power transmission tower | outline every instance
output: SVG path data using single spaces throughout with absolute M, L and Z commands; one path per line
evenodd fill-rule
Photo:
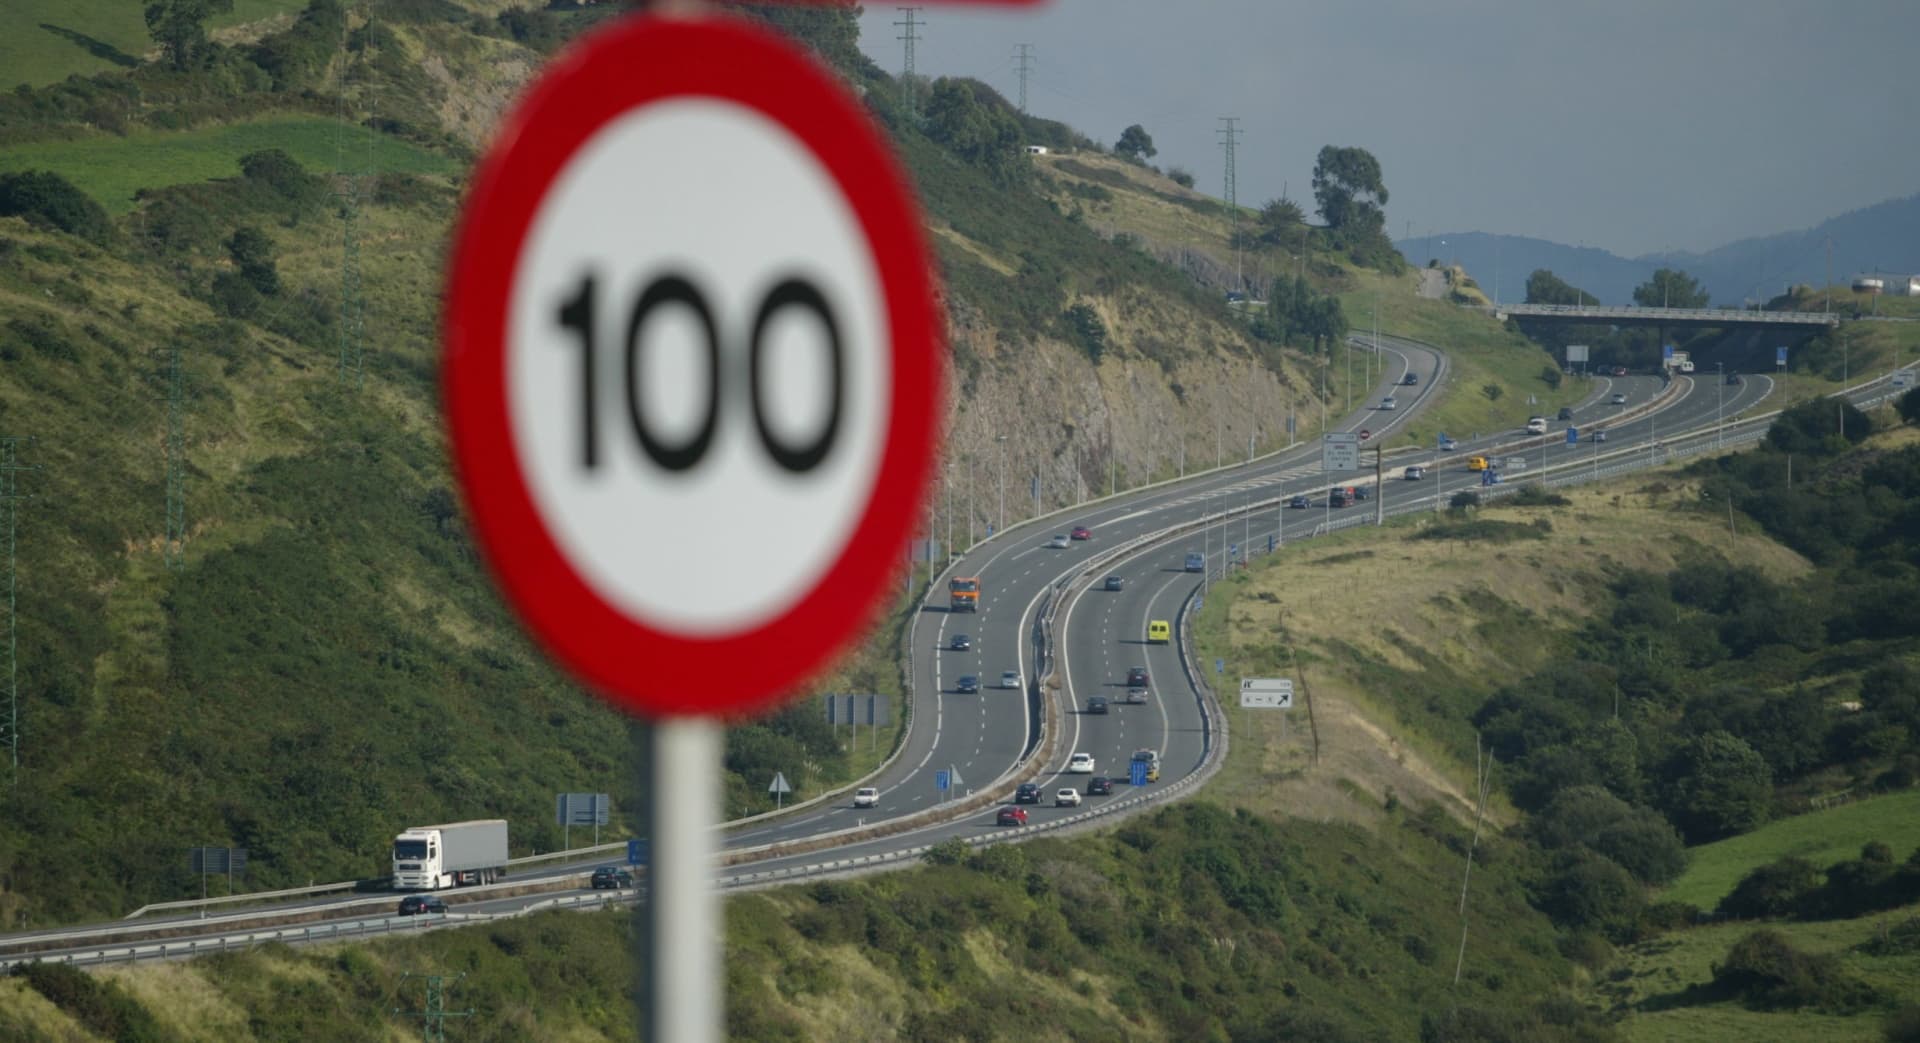
M 926 23 L 916 23 L 916 17 L 921 8 L 915 7 L 898 7 L 899 11 L 905 16 L 903 21 L 897 21 L 892 24 L 905 30 L 898 38 L 904 43 L 904 68 L 901 82 L 904 108 L 910 118 L 917 117 L 914 77 L 915 73 L 915 44 L 920 38 L 914 30 Z
M 5 513 L 6 561 L 5 565 L 6 609 L 6 670 L 7 706 L 5 723 L 7 744 L 11 767 L 10 779 L 17 785 L 19 758 L 17 671 L 16 558 L 17 502 L 31 497 L 18 493 L 18 472 L 38 469 L 18 463 L 19 444 L 24 440 L 31 446 L 31 440 L 15 436 L 0 437 L 0 507 Z
M 357 229 L 363 181 L 370 183 L 373 171 L 374 111 L 370 100 L 364 161 L 356 169 L 344 143 L 345 127 L 351 123 L 347 92 L 349 69 L 343 69 L 339 96 L 341 128 L 336 136 L 336 167 L 341 177 L 342 248 L 338 356 L 338 384 L 342 388 L 363 386 L 365 307 L 359 258 Z M 370 42 L 374 36 L 370 31 L 366 37 Z
M 1018 64 L 1018 109 L 1025 114 L 1028 108 L 1028 77 L 1032 62 L 1032 44 L 1017 44 L 1015 57 Z
M 1235 127 L 1238 117 L 1218 117 L 1223 126 L 1217 129 L 1224 152 L 1224 193 L 1229 219 L 1229 237 L 1234 247 L 1236 263 L 1235 291 L 1241 290 L 1241 258 L 1237 230 L 1239 215 L 1237 199 L 1236 149 L 1238 136 L 1245 132 Z
M 181 347 L 176 340 L 167 348 L 166 367 L 167 404 L 165 421 L 166 515 L 166 533 L 162 556 L 166 566 L 175 570 L 179 567 L 185 539 L 184 506 L 184 424 L 185 402 Z
M 445 1009 L 445 991 L 465 977 L 464 973 L 454 977 L 452 983 L 447 983 L 443 975 L 425 975 L 426 991 L 424 1010 L 410 1011 L 394 1008 L 394 1014 L 406 1017 L 423 1019 L 423 1039 L 432 1043 L 442 1043 L 445 1039 L 445 1019 L 450 1018 L 469 1018 L 475 1016 L 475 1011 L 470 1008 L 463 1011 L 450 1011 Z M 403 975 L 402 988 L 406 979 L 415 975 Z

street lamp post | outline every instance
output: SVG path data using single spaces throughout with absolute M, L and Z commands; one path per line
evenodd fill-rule
M 1724 400 L 1724 361 L 1717 361 L 1716 366 L 1718 392 L 1716 410 L 1716 448 L 1720 448 L 1722 444 L 1722 435 Z
M 1000 435 L 995 439 L 999 449 L 998 468 L 998 527 L 997 531 L 1004 531 L 1006 526 L 1005 517 L 1005 445 L 1008 436 Z

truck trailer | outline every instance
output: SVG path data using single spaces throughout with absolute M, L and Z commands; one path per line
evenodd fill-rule
M 506 820 L 490 819 L 446 824 L 409 827 L 395 837 L 392 854 L 393 885 L 396 890 L 436 890 L 457 886 L 491 883 L 503 878 L 508 857 L 508 833 Z

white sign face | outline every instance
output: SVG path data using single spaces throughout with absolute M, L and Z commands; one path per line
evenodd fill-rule
M 1577 362 L 1582 363 L 1589 361 L 1589 345 L 1571 345 L 1566 345 L 1566 360 L 1569 364 Z
M 657 102 L 610 122 L 576 151 L 547 192 L 524 242 L 509 303 L 506 372 L 512 443 L 535 504 L 571 568 L 606 602 L 662 631 L 697 636 L 744 631 L 792 607 L 820 578 L 820 564 L 838 559 L 874 489 L 885 439 L 892 379 L 885 299 L 859 220 L 830 173 L 794 134 L 749 107 L 719 99 L 690 97 Z M 752 235 L 713 234 L 718 216 Z M 672 200 L 672 205 L 634 206 L 640 200 Z
M 1517 455 L 1506 458 L 1504 465 L 1506 470 L 1515 472 L 1525 470 L 1527 465 L 1526 457 Z
M 1323 438 L 1323 456 L 1322 467 L 1324 471 L 1354 471 L 1359 469 L 1359 446 L 1360 438 L 1357 433 L 1343 432 L 1327 433 Z
M 1262 708 L 1291 709 L 1293 695 L 1293 683 L 1291 679 L 1281 678 L 1242 678 L 1239 704 L 1244 708 Z

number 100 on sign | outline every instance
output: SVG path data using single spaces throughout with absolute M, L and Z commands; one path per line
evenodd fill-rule
M 880 280 L 844 195 L 807 147 L 751 111 L 711 99 L 689 98 L 653 104 L 609 125 L 577 152 L 561 173 L 530 227 L 509 304 L 506 366 L 512 439 L 533 498 L 566 556 L 601 596 L 655 627 L 693 635 L 739 629 L 782 612 L 819 580 L 819 563 L 837 558 L 871 496 L 888 417 L 891 374 Z M 662 154 L 695 159 L 662 164 Z

